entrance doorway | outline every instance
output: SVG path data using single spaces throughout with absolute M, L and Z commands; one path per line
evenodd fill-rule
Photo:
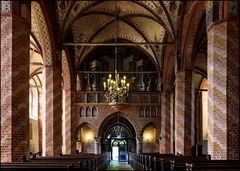
M 110 158 L 115 162 L 125 162 L 128 160 L 127 155 L 128 157 L 127 152 L 136 152 L 136 134 L 135 129 L 131 123 L 124 117 L 120 115 L 123 115 L 119 112 L 112 114 L 103 121 L 101 127 L 100 125 L 99 133 L 99 137 L 102 137 L 101 142 L 101 151 L 102 153 L 107 152 L 109 152 Z
M 112 146 L 112 160 L 117 160 L 118 162 L 119 156 L 119 147 L 117 146 Z
M 111 139 L 111 156 L 112 160 L 114 160 L 118 161 L 123 162 L 127 160 L 127 141 L 124 139 Z

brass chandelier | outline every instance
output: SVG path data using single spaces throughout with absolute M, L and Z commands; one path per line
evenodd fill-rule
M 109 76 L 106 82 L 103 82 L 103 85 L 105 93 L 105 97 L 108 99 L 109 105 L 116 106 L 116 105 L 120 105 L 126 102 L 126 98 L 128 95 L 129 88 L 130 84 L 126 82 L 128 81 L 127 80 L 126 76 L 120 77 L 118 71 L 117 72 L 118 64 L 118 51 L 117 46 L 118 28 L 118 15 L 117 2 L 116 0 L 115 11 L 115 37 L 114 62 L 114 79 L 111 73 Z M 118 108 L 117 110 L 119 111 Z
M 105 95 L 108 100 L 109 103 L 124 103 L 128 94 L 129 88 L 129 83 L 126 82 L 126 76 L 123 76 L 123 79 L 120 78 L 118 73 L 116 71 L 115 73 L 115 79 L 114 77 L 113 79 L 111 74 L 109 74 L 109 78 L 107 79 L 107 83 L 105 82 L 103 83 L 104 87 Z

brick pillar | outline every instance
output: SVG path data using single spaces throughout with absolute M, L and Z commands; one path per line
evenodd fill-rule
M 161 93 L 161 127 L 161 132 L 160 149 L 160 153 L 171 153 L 171 136 L 172 138 L 170 127 L 170 92 L 165 91 Z
M 143 138 L 141 137 L 136 137 L 136 144 L 137 142 L 136 146 L 136 150 L 137 154 L 141 154 L 142 152 L 142 144 Z
M 46 66 L 43 70 L 43 108 L 42 106 L 43 112 L 43 121 L 42 133 L 43 133 L 42 137 L 43 141 L 42 145 L 43 155 L 46 156 L 52 156 L 59 155 L 62 151 L 62 95 L 61 78 L 61 74 L 60 70 L 51 66 Z
M 75 153 L 76 149 L 76 146 L 78 138 L 78 134 L 75 132 L 77 127 L 79 126 L 79 121 L 78 119 L 74 119 L 74 118 L 78 118 L 79 116 L 79 110 L 78 105 L 74 104 L 72 106 L 72 110 L 71 125 L 71 135 L 72 133 L 71 140 L 71 153 Z M 75 93 L 72 93 L 72 99 L 76 99 L 76 94 L 77 93 L 73 94 Z M 78 129 L 77 132 L 79 131 Z
M 95 142 L 95 146 L 94 153 L 97 154 L 101 154 L 101 148 L 100 137 L 94 137 Z
M 63 154 L 71 154 L 72 142 L 72 140 L 71 135 L 72 137 L 71 128 L 72 126 L 71 121 L 72 103 L 72 94 L 71 89 L 65 89 L 63 92 L 63 98 L 64 102 L 63 111 Z
M 220 159 L 239 160 L 239 154 L 240 156 L 239 147 L 239 129 L 240 131 L 239 122 L 239 60 L 239 18 L 230 20 L 217 23 L 208 27 L 207 33 L 208 35 L 208 93 L 209 97 L 208 104 L 208 126 L 209 130 L 208 137 L 208 149 L 213 159 Z
M 29 59 L 30 27 L 25 19 L 12 15 L 14 14 L 5 13 L 1 12 L 1 153 L 1 162 L 9 162 L 20 161 L 23 155 L 29 155 Z
M 192 76 L 192 72 L 190 71 L 180 71 L 176 74 L 175 101 L 175 152 L 178 152 L 184 155 L 191 155 L 191 148 L 194 143 L 194 109 L 193 96 L 194 92 L 193 91 Z
M 39 132 L 38 130 L 39 144 L 39 152 L 42 152 L 42 89 L 38 89 L 41 91 L 39 91 L 38 102 L 38 107 L 39 105 L 38 111 L 39 115 L 38 116 L 38 124 Z

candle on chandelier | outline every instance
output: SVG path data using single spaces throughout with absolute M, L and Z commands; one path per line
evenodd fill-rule
M 106 90 L 106 82 L 103 82 L 104 90 Z
M 128 82 L 127 84 L 127 91 L 129 91 L 129 86 L 130 86 Z

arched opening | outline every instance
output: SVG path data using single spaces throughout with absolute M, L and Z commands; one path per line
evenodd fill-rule
M 143 52 L 141 49 L 133 47 L 121 46 L 123 47 L 118 47 L 118 63 L 117 69 L 121 76 L 125 75 L 127 78 L 127 82 L 131 83 L 130 84 L 130 91 L 157 91 L 157 84 L 159 81 L 158 76 L 157 67 L 153 60 L 149 56 L 148 54 Z M 77 90 L 86 91 L 104 91 L 103 85 L 103 81 L 107 82 L 108 74 L 114 74 L 114 54 L 115 52 L 113 47 L 103 47 L 101 46 L 94 49 L 82 60 L 78 66 L 78 75 L 76 76 Z
M 112 160 L 121 161 L 126 161 L 126 154 L 128 146 L 127 138 L 129 137 L 129 133 L 125 127 L 120 125 L 116 125 L 112 127 L 107 134 L 107 140 L 110 141 L 111 145 L 110 146 L 111 158 Z
M 95 145 L 94 136 L 95 138 L 94 133 L 92 129 L 88 123 L 83 123 L 77 128 L 75 132 L 76 132 L 77 136 L 76 146 L 77 154 L 78 152 L 89 153 L 94 153 Z
M 30 79 L 29 96 L 29 131 L 30 147 L 30 151 L 31 153 L 35 153 L 39 152 L 39 125 L 38 121 L 39 113 L 39 90 L 37 89 L 41 88 L 37 81 L 36 82 L 37 77 L 36 79 L 37 76 L 34 76 L 34 77 Z
M 142 134 L 142 152 L 145 153 L 158 153 L 159 151 L 158 133 L 158 132 L 155 126 L 151 123 L 147 124 L 143 129 L 142 132 L 141 136 Z
M 54 98 L 56 93 L 53 88 L 54 85 L 56 90 L 56 85 L 60 87 L 61 85 L 59 79 L 54 79 L 59 77 L 52 76 L 58 71 L 53 69 L 55 53 L 51 53 L 56 50 L 54 50 L 54 44 L 52 40 L 51 30 L 48 24 L 48 18 L 44 13 L 44 7 L 43 3 L 34 1 L 35 2 L 31 2 L 31 33 L 30 42 L 32 46 L 30 44 L 30 49 L 33 49 L 33 54 L 37 54 L 41 57 L 41 61 L 30 61 L 30 77 L 36 73 L 41 73 L 41 84 L 42 86 L 40 96 L 41 94 L 40 106 L 41 112 L 39 118 L 39 143 L 41 155 L 46 156 L 50 156 L 58 154 L 61 152 L 62 140 L 61 142 L 62 137 L 59 133 L 61 128 L 61 124 L 56 124 L 54 122 L 60 121 L 61 114 L 59 114 L 62 109 L 61 107 L 57 108 L 53 107 L 56 103 Z M 59 126 L 59 128 L 55 129 L 55 125 Z M 55 98 L 60 101 L 62 98 Z M 54 143 L 54 147 L 50 145 Z M 32 69 L 34 72 L 33 74 Z
M 98 135 L 102 138 L 101 141 L 102 146 L 101 147 L 102 152 L 110 152 L 111 154 L 111 160 L 124 161 L 128 160 L 127 159 L 127 151 L 135 152 L 136 150 L 136 139 L 135 141 L 136 134 L 135 129 L 130 121 L 123 117 L 120 112 L 116 112 L 118 113 L 111 114 L 108 118 L 105 119 L 100 127 Z
M 40 48 L 39 48 L 37 43 L 31 35 L 30 38 L 31 41 L 30 46 L 30 61 L 29 67 L 30 65 L 29 74 L 30 74 L 29 81 L 29 136 L 29 141 L 30 153 L 34 154 L 38 153 L 42 151 L 42 70 L 41 70 L 43 63 L 43 59 Z

